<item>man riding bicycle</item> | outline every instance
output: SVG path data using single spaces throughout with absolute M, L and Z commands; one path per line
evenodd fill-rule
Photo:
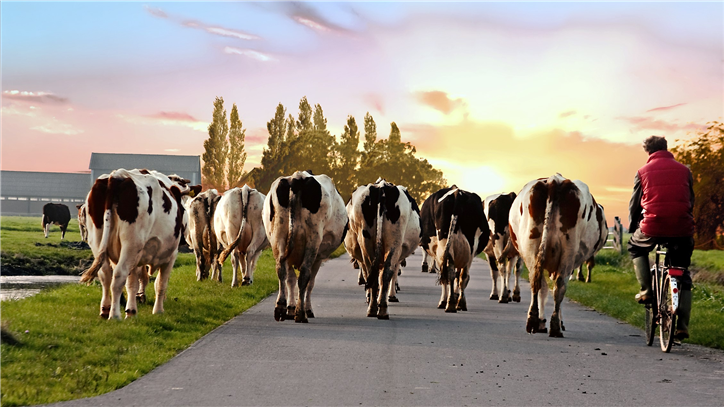
M 634 180 L 634 188 L 629 206 L 630 220 L 629 231 L 632 235 L 628 243 L 628 250 L 632 258 L 637 279 L 642 289 L 635 297 L 640 304 L 649 304 L 653 302 L 653 294 L 651 284 L 651 275 L 648 254 L 659 244 L 666 244 L 668 248 L 667 256 L 671 266 L 685 269 L 685 275 L 679 279 L 680 291 L 677 325 L 674 337 L 680 341 L 689 337 L 688 329 L 692 300 L 692 281 L 688 270 L 694 245 L 694 225 L 693 212 L 694 198 L 692 173 L 686 166 L 676 161 L 671 153 L 667 149 L 667 142 L 664 137 L 652 136 L 643 141 L 643 148 L 649 154 L 648 163 L 639 169 Z

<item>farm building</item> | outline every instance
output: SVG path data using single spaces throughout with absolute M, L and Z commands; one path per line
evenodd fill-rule
M 16 171 L 0 171 L 0 210 L 3 215 L 41 215 L 43 206 L 49 202 L 66 204 L 70 209 L 71 215 L 77 216 L 77 212 L 74 208 L 76 204 L 84 202 L 87 194 L 90 189 L 88 173 L 63 173 Z
M 201 184 L 201 173 L 200 156 L 196 155 L 191 156 L 171 155 L 126 154 L 98 153 L 93 152 L 91 156 L 89 167 L 91 171 L 90 182 L 92 185 L 96 178 L 103 174 L 107 174 L 119 168 L 132 169 L 142 169 L 155 170 L 167 175 L 175 174 L 191 181 L 192 185 Z
M 128 154 L 92 153 L 89 166 L 90 173 L 65 173 L 14 171 L 0 171 L 0 211 L 2 215 L 41 215 L 43 206 L 48 202 L 68 204 L 73 216 L 77 216 L 74 205 L 84 202 L 89 191 L 98 176 L 109 173 L 118 168 L 155 170 L 168 175 L 175 174 L 190 180 L 192 185 L 200 184 L 201 177 L 200 156 Z

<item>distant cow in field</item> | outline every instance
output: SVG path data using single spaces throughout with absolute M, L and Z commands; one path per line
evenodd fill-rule
M 275 321 L 286 320 L 293 311 L 295 322 L 308 322 L 308 318 L 314 317 L 311 301 L 311 295 L 316 275 L 322 263 L 343 241 L 348 223 L 348 219 L 344 203 L 331 178 L 325 175 L 313 175 L 307 171 L 297 171 L 292 176 L 281 177 L 274 181 L 264 202 L 263 215 L 263 222 L 276 262 L 277 274 L 279 281 L 279 292 L 274 312 Z M 298 296 L 295 307 L 294 287 L 298 283 Z M 298 281 L 294 271 L 295 267 L 299 272 Z
M 498 194 L 489 196 L 485 199 L 484 206 L 485 213 L 490 230 L 490 239 L 484 250 L 488 258 L 491 270 L 492 285 L 490 299 L 497 300 L 501 303 L 507 303 L 511 301 L 520 302 L 519 278 L 522 261 L 517 251 L 511 242 L 508 224 L 509 213 L 516 194 L 512 192 L 508 194 Z M 515 275 L 515 283 L 512 298 L 509 283 L 510 278 L 513 271 Z M 498 264 L 503 268 L 499 272 Z
M 69 207 L 63 204 L 46 203 L 43 207 L 42 222 L 45 238 L 48 238 L 51 223 L 59 226 L 61 230 L 61 240 L 63 240 L 71 217 Z
M 266 196 L 245 184 L 242 188 L 234 188 L 225 192 L 219 201 L 214 218 L 214 228 L 216 235 L 216 239 L 224 249 L 219 255 L 218 281 L 221 281 L 221 267 L 227 256 L 231 254 L 233 272 L 231 286 L 235 287 L 239 286 L 239 271 L 240 265 L 242 276 L 241 285 L 244 286 L 253 284 L 253 275 L 258 259 L 262 252 L 269 244 L 262 219 L 262 214 L 264 202 Z
M 193 250 L 196 258 L 196 273 L 197 281 L 203 280 L 209 277 L 209 271 L 211 268 L 213 274 L 217 272 L 220 267 L 217 260 L 218 250 L 218 245 L 216 235 L 214 231 L 214 214 L 218 203 L 221 198 L 216 189 L 210 189 L 196 195 L 185 204 L 185 208 L 189 216 L 189 222 L 185 237 L 187 242 Z M 220 271 L 218 274 L 220 280 Z
M 345 247 L 351 257 L 357 261 L 361 268 L 359 282 L 364 282 L 369 305 L 366 316 L 381 319 L 389 319 L 387 302 L 398 302 L 395 290 L 395 284 L 401 263 L 419 246 L 420 232 L 419 210 L 416 203 L 404 187 L 395 185 L 379 179 L 375 184 L 360 186 L 353 194 L 346 208 L 349 219 L 349 230 L 345 239 Z
M 79 233 L 80 231 L 82 241 L 87 242 L 88 240 L 88 233 L 86 225 L 86 218 L 85 203 L 76 205 L 78 212 L 78 218 L 77 218 L 79 226 Z
M 439 190 L 426 199 L 421 209 L 422 227 L 422 236 L 421 245 L 436 261 L 440 269 L 440 282 L 442 286 L 442 293 L 438 308 L 445 308 L 445 312 L 467 311 L 466 301 L 464 292 L 469 280 L 469 269 L 475 256 L 481 253 L 489 240 L 489 228 L 485 218 L 482 201 L 477 194 L 465 191 L 454 186 Z
M 120 169 L 98 178 L 87 196 L 85 206 L 88 241 L 95 258 L 90 268 L 83 273 L 81 282 L 89 282 L 97 276 L 100 280 L 103 291 L 100 307 L 101 317 L 120 319 L 120 298 L 125 283 L 128 294 L 128 301 L 126 305 L 126 316 L 136 315 L 136 296 L 139 292 L 139 282 L 143 285 L 149 280 L 145 265 L 151 271 L 160 270 L 155 286 L 156 297 L 153 314 L 162 313 L 169 277 L 177 255 L 178 245 L 188 221 L 188 217 L 181 202 L 183 196 L 191 193 L 191 189 L 184 183 L 172 181 L 163 174 L 144 170 L 130 170 Z
M 563 337 L 563 326 L 561 314 L 561 305 L 571 273 L 603 246 L 607 232 L 606 222 L 602 207 L 597 205 L 586 184 L 578 180 L 572 181 L 558 174 L 550 177 L 531 181 L 523 188 L 513 203 L 509 219 L 511 239 L 529 269 L 532 296 L 525 330 L 530 333 L 547 332 L 544 307 L 548 292 L 548 285 L 545 278 L 546 270 L 554 283 L 553 294 L 555 305 L 551 316 L 549 337 Z

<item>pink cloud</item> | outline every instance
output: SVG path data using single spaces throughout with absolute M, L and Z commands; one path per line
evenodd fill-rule
M 224 48 L 224 53 L 229 54 L 235 54 L 244 56 L 264 62 L 275 61 L 276 59 L 270 55 L 254 50 L 248 49 L 244 49 L 233 47 L 228 46 Z
M 161 18 L 168 18 L 168 15 L 162 10 L 158 8 L 149 7 L 148 5 L 144 5 L 144 9 L 150 14 L 156 17 Z
M 438 91 L 430 91 L 426 92 L 416 92 L 415 95 L 418 101 L 422 104 L 437 110 L 446 115 L 451 113 L 458 108 L 465 107 L 466 103 L 462 98 L 453 99 L 449 98 L 446 92 Z
M 565 118 L 576 114 L 577 113 L 576 110 L 568 110 L 570 111 L 566 111 L 559 114 L 559 118 Z
M 200 121 L 187 113 L 181 112 L 162 112 L 147 116 L 147 117 L 151 118 L 172 120 L 181 121 L 197 122 Z
M 2 93 L 3 99 L 13 100 L 31 103 L 42 104 L 47 103 L 62 104 L 68 102 L 67 98 L 58 96 L 52 93 L 46 92 L 34 92 L 14 90 L 7 90 Z
M 364 102 L 368 104 L 381 114 L 385 114 L 384 104 L 382 96 L 378 94 L 371 93 L 363 96 Z
M 646 117 L 619 117 L 616 119 L 626 121 L 633 125 L 633 130 L 656 130 L 672 132 L 683 130 L 701 130 L 706 127 L 698 124 L 690 123 L 683 125 L 658 119 Z
M 688 103 L 680 103 L 678 104 L 673 105 L 669 106 L 659 107 L 648 110 L 645 112 L 663 111 L 670 110 L 680 106 L 686 105 Z
M 292 18 L 299 23 L 311 28 L 317 31 L 322 32 L 328 32 L 332 29 L 328 27 L 319 22 L 313 20 L 309 18 L 298 16 L 293 16 Z

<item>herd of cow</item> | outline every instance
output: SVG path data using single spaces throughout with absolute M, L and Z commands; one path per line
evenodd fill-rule
M 492 286 L 490 298 L 502 303 L 521 300 L 518 280 L 522 261 L 529 267 L 532 296 L 526 327 L 528 333 L 548 332 L 543 309 L 548 292 L 547 271 L 553 286 L 554 307 L 550 322 L 550 336 L 562 338 L 561 304 L 569 277 L 584 262 L 588 264 L 588 282 L 595 253 L 603 247 L 608 231 L 602 206 L 597 204 L 584 182 L 570 180 L 558 174 L 528 182 L 519 193 L 492 195 L 482 201 L 478 195 L 452 186 L 433 193 L 420 208 L 404 187 L 381 180 L 358 188 L 346 205 L 330 177 L 303 170 L 274 181 L 267 196 L 245 185 L 220 194 L 212 189 L 202 192 L 200 185 L 190 186 L 188 180 L 154 171 L 120 169 L 97 178 L 83 205 L 78 205 L 78 219 L 83 239 L 89 243 L 96 260 L 82 275 L 82 283 L 98 278 L 102 284 L 101 317 L 121 319 L 120 300 L 124 284 L 128 295 L 126 317 L 136 314 L 138 301 L 145 301 L 145 287 L 156 270 L 154 314 L 162 312 L 170 274 L 183 236 L 196 253 L 197 279 L 222 279 L 222 263 L 231 254 L 233 271 L 232 286 L 238 286 L 241 267 L 241 285 L 252 284 L 255 266 L 262 251 L 270 245 L 276 262 L 279 289 L 274 311 L 276 321 L 294 318 L 295 322 L 305 322 L 314 317 L 311 294 L 320 265 L 343 243 L 359 273 L 359 285 L 364 285 L 368 302 L 367 316 L 389 320 L 388 302 L 397 302 L 396 292 L 398 271 L 419 245 L 424 249 L 423 271 L 427 271 L 430 258 L 442 289 L 438 307 L 448 312 L 467 311 L 465 292 L 473 259 L 484 250 L 491 266 Z M 508 280 L 515 273 L 515 284 L 511 293 Z M 50 216 L 43 215 L 44 228 Z

